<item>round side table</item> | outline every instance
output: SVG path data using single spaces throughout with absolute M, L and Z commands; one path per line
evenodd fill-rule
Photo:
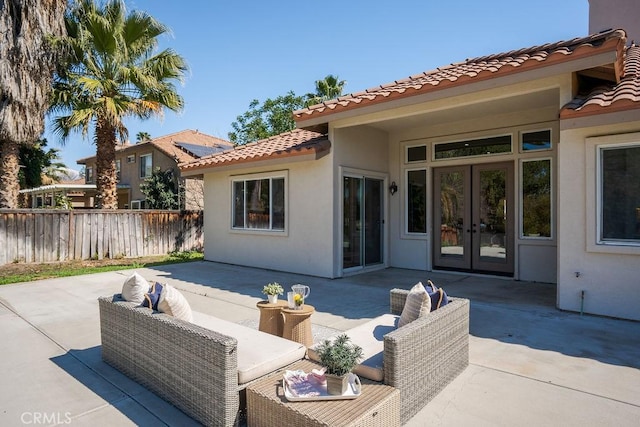
M 313 346 L 313 338 L 311 326 L 311 315 L 315 312 L 315 308 L 305 303 L 300 310 L 285 308 L 282 309 L 282 316 L 284 320 L 284 327 L 282 337 L 302 344 L 308 347 Z
M 261 301 L 256 304 L 257 308 L 260 310 L 259 331 L 265 332 L 274 335 L 281 337 L 283 332 L 283 319 L 280 311 L 287 306 L 287 301 L 278 301 L 277 303 L 273 304 L 268 303 L 268 301 Z

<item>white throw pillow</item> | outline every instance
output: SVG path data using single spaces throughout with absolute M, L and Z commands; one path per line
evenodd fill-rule
M 182 320 L 189 322 L 193 322 L 193 315 L 190 306 L 185 298 L 177 289 L 170 285 L 164 283 L 158 306 L 158 310 L 162 312 Z
M 149 292 L 150 286 L 146 279 L 145 279 L 135 271 L 134 274 L 127 278 L 124 283 L 122 289 L 122 297 L 127 301 L 133 302 L 137 304 L 141 304 L 144 299 L 144 295 Z
M 415 285 L 414 285 L 407 296 L 405 304 L 398 323 L 398 327 L 401 327 L 419 318 L 420 317 L 428 315 L 431 310 L 431 300 L 429 295 L 421 282 L 419 282 Z

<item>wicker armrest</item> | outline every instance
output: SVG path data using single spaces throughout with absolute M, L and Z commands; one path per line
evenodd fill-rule
M 233 426 L 237 421 L 239 406 L 237 360 L 237 343 L 236 339 L 166 315 L 152 312 L 129 302 L 119 301 L 113 297 L 100 297 L 99 302 L 103 360 L 182 410 L 187 414 L 203 424 Z
M 469 303 L 468 299 L 450 298 L 450 303 L 426 316 L 395 330 L 384 337 L 384 383 L 400 389 L 402 406 L 401 411 L 402 422 L 405 423 L 423 407 L 468 366 L 469 356 L 468 344 L 469 340 Z M 398 309 L 401 300 L 403 307 L 408 291 L 392 290 L 391 295 L 392 312 Z
M 408 290 L 400 289 L 392 289 L 390 292 L 390 313 L 396 315 L 400 315 L 404 307 L 407 296 L 410 292 Z

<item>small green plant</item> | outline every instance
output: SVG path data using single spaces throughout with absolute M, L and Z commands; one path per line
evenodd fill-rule
M 203 253 L 195 250 L 188 251 L 173 251 L 169 253 L 170 259 L 174 259 L 184 261 L 202 259 L 203 257 Z
M 319 356 L 321 364 L 326 368 L 326 373 L 332 375 L 343 376 L 350 372 L 359 362 L 363 357 L 363 352 L 362 348 L 350 342 L 350 338 L 345 334 L 341 334 L 332 341 L 328 340 L 324 340 L 318 347 L 316 351 Z
M 262 293 L 266 295 L 281 295 L 285 292 L 284 291 L 283 287 L 278 283 L 277 282 L 273 282 L 268 284 L 263 287 Z

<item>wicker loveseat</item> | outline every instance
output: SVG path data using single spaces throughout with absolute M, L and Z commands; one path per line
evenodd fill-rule
M 407 422 L 468 366 L 469 360 L 469 299 L 451 298 L 448 304 L 400 328 L 392 326 L 402 312 L 409 290 L 393 289 L 390 293 L 390 314 L 383 315 L 345 332 L 354 342 L 364 348 L 366 360 L 354 370 L 357 375 L 376 381 L 381 381 L 400 390 L 401 420 L 403 424 Z M 309 359 L 318 361 L 313 347 L 308 350 Z
M 195 324 L 183 321 L 162 313 L 154 312 L 130 302 L 123 301 L 118 294 L 112 297 L 100 297 L 99 304 L 103 360 L 137 382 L 146 387 L 204 425 L 233 426 L 238 424 L 245 404 L 244 393 L 246 386 L 264 375 L 304 358 L 306 348 L 299 344 L 243 326 L 197 312 L 193 313 Z

